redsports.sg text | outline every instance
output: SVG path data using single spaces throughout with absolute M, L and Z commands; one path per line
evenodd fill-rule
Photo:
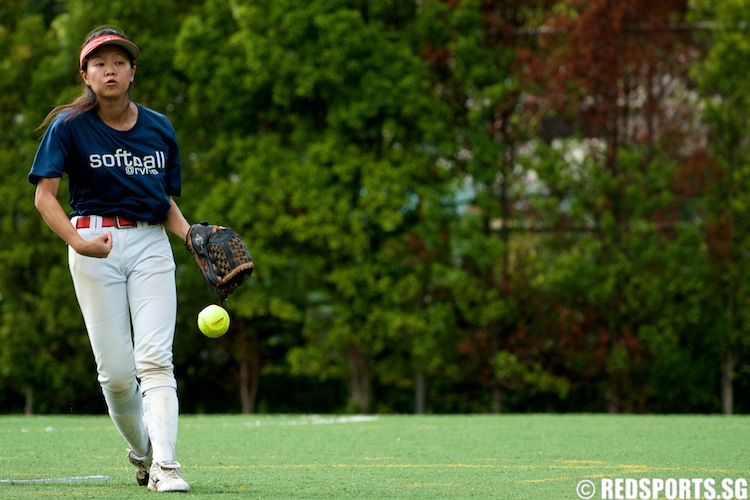
M 598 481 L 598 487 L 594 481 L 586 480 L 579 482 L 576 489 L 579 497 L 583 500 L 598 498 L 604 500 L 654 500 L 664 498 L 672 500 L 748 500 L 748 481 L 743 478 L 726 478 L 722 479 L 706 478 L 643 478 L 639 479 L 629 478 L 603 478 Z

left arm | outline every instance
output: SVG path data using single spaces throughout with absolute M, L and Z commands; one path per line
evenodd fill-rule
M 163 223 L 168 230 L 177 236 L 184 242 L 188 232 L 190 225 L 182 213 L 174 199 L 170 196 L 170 208 L 167 214 L 167 216 Z

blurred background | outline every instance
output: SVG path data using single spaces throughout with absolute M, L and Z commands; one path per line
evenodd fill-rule
M 0 278 L 0 413 L 105 413 L 93 360 L 67 267 L 66 248 L 36 213 L 27 175 L 42 133 L 37 127 L 53 106 L 72 101 L 82 91 L 76 58 L 87 32 L 102 24 L 119 26 L 141 49 L 133 99 L 170 117 L 180 142 L 184 190 L 178 202 L 189 221 L 227 224 L 244 236 L 256 263 L 256 273 L 225 304 L 233 320 L 229 333 L 214 341 L 198 332 L 195 315 L 214 299 L 182 242 L 173 237 L 179 296 L 175 360 L 183 413 L 257 412 L 448 413 L 554 412 L 747 413 L 750 409 L 750 113 L 750 0 L 109 0 L 3 0 L 0 6 Z M 60 200 L 68 207 L 65 181 Z

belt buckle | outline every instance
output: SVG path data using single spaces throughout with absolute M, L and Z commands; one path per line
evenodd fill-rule
M 115 216 L 114 218 L 115 226 L 116 228 L 121 229 L 125 227 L 132 227 L 130 226 L 123 226 L 121 223 L 120 216 Z

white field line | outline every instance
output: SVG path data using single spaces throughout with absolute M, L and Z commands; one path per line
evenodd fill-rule
M 380 418 L 377 416 L 363 415 L 354 415 L 350 416 L 338 416 L 332 417 L 314 416 L 304 417 L 300 419 L 294 419 L 286 421 L 272 422 L 274 423 L 257 420 L 245 423 L 246 426 L 267 426 L 271 425 L 284 426 L 311 425 L 328 425 L 343 424 L 360 423 L 377 421 Z
M 51 478 L 29 479 L 0 479 L 0 483 L 11 484 L 41 484 L 64 483 L 94 482 L 107 481 L 111 479 L 109 476 L 102 476 L 98 475 L 96 476 L 68 477 L 66 478 Z

